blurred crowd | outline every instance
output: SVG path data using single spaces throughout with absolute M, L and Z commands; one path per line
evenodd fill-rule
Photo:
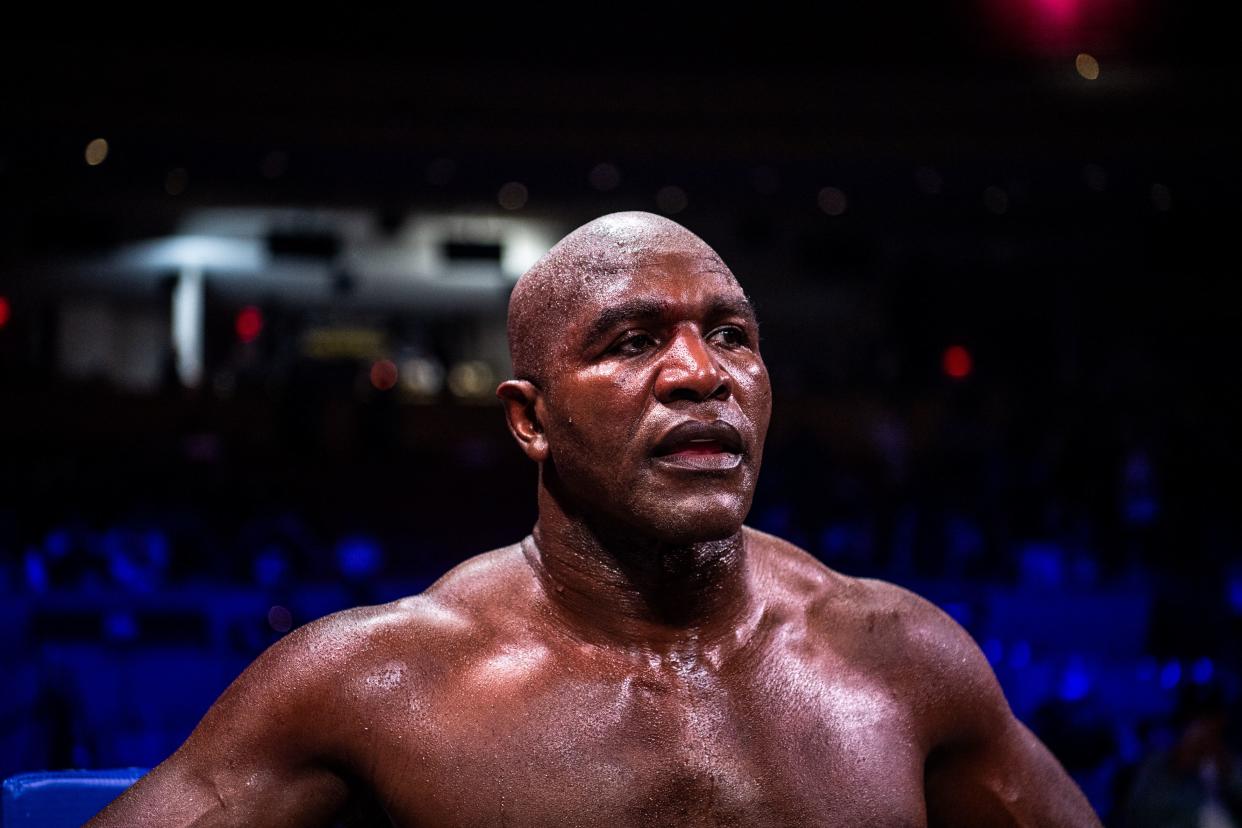
M 418 592 L 468 555 L 519 539 L 534 523 L 534 471 L 510 442 L 497 406 L 440 402 L 409 405 L 373 388 L 343 399 L 326 393 L 289 399 L 261 387 L 220 399 L 180 391 L 149 399 L 80 387 L 41 395 L 57 409 L 25 408 L 25 440 L 9 441 L 5 505 L 0 511 L 0 587 L 11 634 L 1 650 L 8 674 L 0 760 L 5 773 L 36 767 L 152 764 L 176 746 L 219 691 L 263 648 L 290 629 L 331 611 Z M 993 664 L 1016 712 L 1050 745 L 1102 812 L 1136 825 L 1176 824 L 1137 816 L 1211 806 L 1237 813 L 1239 770 L 1234 757 L 1242 574 L 1228 552 L 1237 540 L 1232 516 L 1189 503 L 1178 456 L 1177 428 L 1144 429 L 1142 412 L 1057 407 L 1031 412 L 1021 398 L 949 384 L 914 398 L 859 394 L 778 400 L 750 524 L 787 538 L 842 572 L 896 581 L 938 603 L 971 631 Z M 1173 536 L 1170 525 L 1197 527 L 1191 536 Z

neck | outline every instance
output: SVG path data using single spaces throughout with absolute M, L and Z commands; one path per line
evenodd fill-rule
M 667 542 L 601 521 L 567 513 L 556 499 L 540 488 L 540 516 L 531 537 L 523 542 L 523 550 L 556 614 L 567 623 L 574 635 L 587 640 L 598 640 L 646 651 L 691 654 L 711 651 L 720 654 L 743 643 L 756 626 L 761 608 L 754 602 L 749 582 L 746 543 L 741 529 L 725 539 L 681 543 Z

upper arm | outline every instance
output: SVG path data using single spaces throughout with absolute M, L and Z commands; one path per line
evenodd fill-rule
M 928 820 L 931 825 L 998 825 L 1099 826 L 1099 821 L 1082 792 L 1040 740 L 1014 716 L 985 656 L 964 629 L 938 608 L 911 593 L 891 587 L 904 610 L 907 673 L 912 676 L 915 696 L 926 728 L 929 753 L 925 765 L 924 781 Z
M 925 793 L 930 825 L 999 825 L 1096 826 L 1100 824 L 1086 798 L 1055 758 L 1033 733 L 1006 710 L 1004 716 L 996 716 L 986 732 L 977 732 L 970 740 L 943 746 L 929 756 L 925 770 Z
M 325 642 L 343 622 L 330 618 L 293 632 L 260 656 L 218 699 L 183 745 L 88 824 L 95 827 L 141 825 L 152 826 L 290 824 L 311 825 L 329 822 L 348 801 L 349 789 L 340 761 L 353 714 L 340 693 L 342 672 L 348 667 L 347 647 L 325 652 Z

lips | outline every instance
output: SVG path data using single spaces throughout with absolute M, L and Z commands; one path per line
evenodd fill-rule
M 714 455 L 740 455 L 743 451 L 743 442 L 741 436 L 735 427 L 722 420 L 708 422 L 691 420 L 682 423 L 669 430 L 656 444 L 653 454 L 658 457 L 669 457 L 690 458 Z

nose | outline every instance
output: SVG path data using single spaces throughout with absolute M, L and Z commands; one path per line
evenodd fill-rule
M 657 399 L 666 403 L 682 399 L 696 402 L 711 399 L 727 399 L 731 393 L 731 379 L 718 362 L 709 345 L 702 337 L 697 329 L 679 331 L 665 352 L 656 380 L 655 393 Z

